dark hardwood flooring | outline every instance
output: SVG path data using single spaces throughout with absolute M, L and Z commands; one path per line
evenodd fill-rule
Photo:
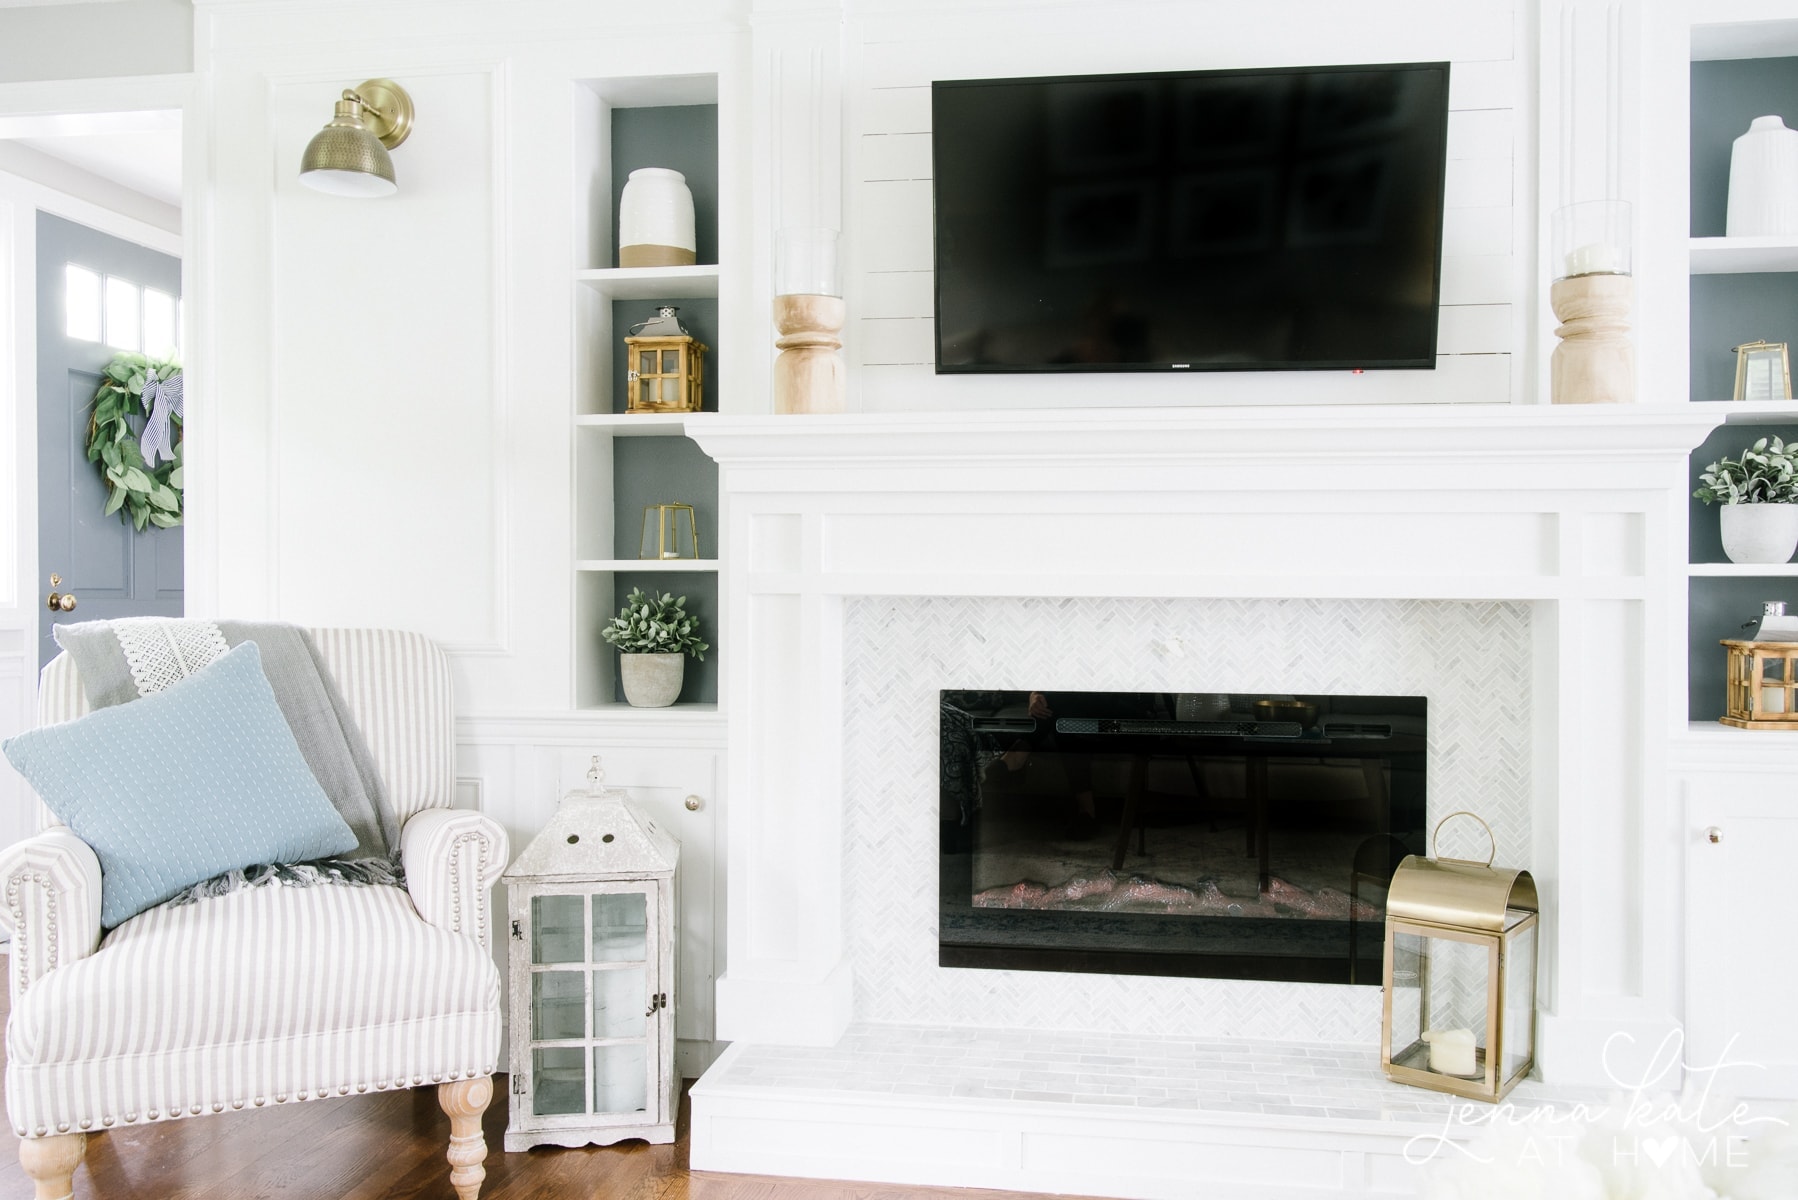
M 449 1124 L 438 1105 L 434 1086 L 410 1091 L 339 1098 L 111 1130 L 89 1137 L 84 1165 L 76 1172 L 74 1194 L 77 1200 L 453 1200 L 445 1156 Z M 802 1180 L 692 1172 L 688 1169 L 689 1105 L 683 1094 L 676 1142 L 663 1147 L 633 1142 L 614 1147 L 577 1149 L 545 1148 L 509 1155 L 501 1150 L 506 1119 L 504 1077 L 483 1122 L 489 1150 L 483 1200 L 973 1200 L 1017 1200 L 1019 1193 Z M 0 1200 L 24 1200 L 34 1192 L 17 1162 L 17 1140 L 7 1126 L 0 1126 Z M 4 1020 L 5 990 L 0 985 L 0 1021 Z

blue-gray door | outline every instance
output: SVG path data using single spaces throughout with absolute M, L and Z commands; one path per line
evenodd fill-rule
M 42 212 L 37 215 L 38 462 L 40 661 L 45 663 L 57 652 L 50 631 L 53 623 L 144 615 L 180 616 L 183 611 L 183 530 L 179 527 L 138 532 L 119 514 L 103 515 L 108 492 L 97 465 L 86 461 L 86 440 L 93 396 L 106 366 L 121 349 L 159 355 L 179 336 L 180 260 Z M 54 591 L 76 597 L 75 611 L 51 613 L 46 604 L 53 573 L 61 578 Z

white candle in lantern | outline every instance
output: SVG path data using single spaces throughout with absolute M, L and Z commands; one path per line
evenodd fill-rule
M 1785 692 L 1782 687 L 1770 686 L 1764 686 L 1761 690 L 1761 699 L 1760 712 L 1765 713 L 1785 713 Z
M 1620 259 L 1614 246 L 1603 242 L 1594 242 L 1575 248 L 1566 255 L 1566 275 L 1570 277 L 1584 274 L 1617 272 Z
M 1421 1039 L 1430 1045 L 1429 1066 L 1432 1071 L 1443 1074 L 1466 1076 L 1478 1074 L 1474 1033 L 1468 1029 L 1461 1029 L 1426 1031 Z

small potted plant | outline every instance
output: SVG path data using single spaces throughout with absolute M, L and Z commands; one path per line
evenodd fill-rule
M 1701 484 L 1693 496 L 1707 504 L 1722 503 L 1719 519 L 1722 544 L 1728 558 L 1735 563 L 1786 563 L 1798 546 L 1798 443 L 1789 449 L 1778 437 L 1758 439 L 1735 460 L 1725 456 L 1708 465 L 1700 475 Z
M 641 589 L 633 589 L 617 616 L 602 630 L 601 636 L 620 650 L 620 675 L 626 698 L 632 706 L 656 708 L 672 705 L 682 689 L 685 654 L 702 661 L 708 646 L 699 636 L 699 619 L 685 609 L 686 598 L 664 593 L 660 597 L 646 596 Z

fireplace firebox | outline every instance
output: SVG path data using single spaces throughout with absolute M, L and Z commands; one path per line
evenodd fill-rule
M 947 690 L 941 692 L 940 966 L 1380 985 L 1386 887 L 1403 856 L 1425 851 L 1426 699 L 1400 696 Z

